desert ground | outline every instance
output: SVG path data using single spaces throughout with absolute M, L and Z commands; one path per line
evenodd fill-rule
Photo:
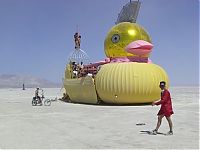
M 132 149 L 186 149 L 199 149 L 199 87 L 171 87 L 170 89 L 175 113 L 172 117 L 174 128 L 174 135 L 170 136 L 160 135 L 151 135 L 141 132 L 155 129 L 157 119 L 156 115 L 160 107 L 147 105 L 137 106 L 121 106 L 99 105 L 76 104 L 59 101 L 52 102 L 51 106 L 32 106 L 31 102 L 35 89 L 27 89 L 24 91 L 21 89 L 0 89 L 0 149 L 37 149 L 58 149 L 62 148 L 67 149 Z M 44 89 L 46 98 L 62 97 L 62 91 L 58 88 L 47 88 L 49 89 Z M 164 118 L 159 132 L 167 133 L 169 130 L 166 119 Z M 143 123 L 146 125 L 135 125 L 139 123 Z

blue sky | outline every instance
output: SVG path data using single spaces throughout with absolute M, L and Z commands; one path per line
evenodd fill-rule
M 87 52 L 92 61 L 97 61 L 105 58 L 104 49 L 104 39 L 108 31 L 114 24 L 121 9 L 129 0 L 0 0 L 0 74 L 9 74 L 32 75 L 50 80 L 54 82 L 61 82 L 63 77 L 68 55 L 74 48 L 73 36 L 77 25 L 82 36 L 81 48 Z M 150 58 L 153 62 L 163 67 L 169 75 L 171 86 L 198 85 L 199 81 L 199 6 L 199 0 L 139 0 L 142 2 L 137 21 L 137 23 L 143 26 L 151 36 L 154 48 Z

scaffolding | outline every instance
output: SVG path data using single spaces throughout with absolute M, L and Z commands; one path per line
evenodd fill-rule
M 90 59 L 89 58 L 89 57 L 85 51 L 81 49 L 76 49 L 74 50 L 69 54 L 68 59 L 69 62 L 75 62 L 79 64 L 82 62 L 85 64 L 88 64 Z

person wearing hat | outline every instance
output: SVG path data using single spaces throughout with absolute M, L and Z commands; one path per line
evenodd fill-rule
M 173 131 L 172 129 L 173 125 L 172 123 L 171 116 L 174 112 L 173 113 L 171 98 L 170 93 L 166 88 L 166 83 L 165 81 L 161 81 L 159 87 L 160 87 L 162 91 L 161 92 L 161 100 L 160 100 L 156 102 L 152 102 L 152 106 L 157 105 L 161 105 L 161 107 L 157 115 L 158 115 L 158 119 L 156 129 L 153 130 L 153 134 L 157 134 L 157 132 L 161 124 L 162 120 L 163 117 L 165 116 L 168 122 L 170 130 L 168 133 L 168 135 L 173 135 Z

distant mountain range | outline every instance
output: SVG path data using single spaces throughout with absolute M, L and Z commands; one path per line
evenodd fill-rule
M 38 78 L 33 76 L 26 76 L 10 74 L 1 74 L 0 77 L 0 88 L 22 88 L 23 82 L 25 86 L 25 88 L 33 88 L 37 87 L 46 88 L 61 87 L 61 84 L 55 83 L 52 82 L 45 79 Z

